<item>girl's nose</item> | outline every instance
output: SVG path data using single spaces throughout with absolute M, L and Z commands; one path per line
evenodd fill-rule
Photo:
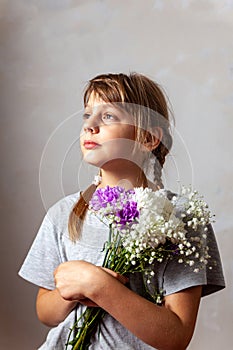
M 89 132 L 92 134 L 95 134 L 99 132 L 99 126 L 86 126 L 88 125 L 84 126 L 84 130 L 86 133 Z
M 84 122 L 83 129 L 85 133 L 90 132 L 88 133 L 94 134 L 99 132 L 99 119 L 97 114 L 91 114 Z

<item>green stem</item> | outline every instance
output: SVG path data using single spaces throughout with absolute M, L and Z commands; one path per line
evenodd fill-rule
M 94 333 L 101 320 L 104 316 L 106 312 L 100 308 L 87 308 L 80 318 L 84 318 L 84 321 L 77 334 L 75 338 L 69 343 L 69 344 L 73 345 L 72 350 L 84 350 L 88 349 L 90 342 L 91 337 Z M 77 322 L 76 324 L 76 328 L 78 326 Z
M 109 247 L 106 252 L 102 266 L 105 267 L 107 266 L 105 266 L 108 261 L 109 254 L 110 252 Z M 108 246 L 110 244 L 111 246 L 112 240 L 112 225 L 110 225 L 109 228 L 109 236 L 108 243 L 107 242 Z

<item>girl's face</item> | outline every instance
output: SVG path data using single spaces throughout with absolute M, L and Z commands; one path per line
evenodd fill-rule
M 136 162 L 138 165 L 138 160 L 134 151 L 135 149 L 135 126 L 133 117 L 116 106 L 110 103 L 105 102 L 91 93 L 87 106 L 86 106 L 83 118 L 83 125 L 80 137 L 81 148 L 85 161 L 95 166 L 103 168 L 110 164 L 117 164 L 118 167 L 127 161 Z

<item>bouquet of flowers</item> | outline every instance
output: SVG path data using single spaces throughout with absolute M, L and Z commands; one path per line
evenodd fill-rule
M 149 286 L 154 275 L 153 268 L 153 263 L 175 258 L 180 262 L 193 266 L 194 272 L 198 272 L 200 268 L 207 264 L 209 256 L 206 242 L 208 227 L 211 219 L 211 215 L 207 205 L 197 192 L 182 186 L 181 195 L 174 195 L 170 193 L 170 199 L 167 191 L 162 189 L 155 192 L 148 188 L 135 188 L 131 190 L 126 190 L 120 187 L 107 187 L 96 190 L 89 204 L 89 208 L 92 212 L 97 214 L 100 219 L 109 226 L 109 239 L 105 244 L 105 257 L 102 265 L 121 274 L 140 272 L 144 274 L 148 292 L 151 298 L 156 304 L 161 305 L 163 301 L 164 290 L 150 292 Z M 77 321 L 70 332 L 66 346 L 66 350 L 70 344 L 73 350 L 87 350 L 90 344 L 91 337 L 98 327 L 106 312 L 100 308 L 88 307 Z M 73 340 L 69 340 L 74 330 L 76 334 Z M 202 235 L 196 233 L 202 227 Z M 187 234 L 191 231 L 192 235 Z

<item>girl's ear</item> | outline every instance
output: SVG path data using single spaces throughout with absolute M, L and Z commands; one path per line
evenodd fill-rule
M 148 151 L 152 151 L 158 147 L 161 141 L 163 136 L 163 132 L 162 128 L 158 127 L 156 127 L 150 132 L 146 132 L 146 134 L 145 141 L 143 145 L 147 148 Z

